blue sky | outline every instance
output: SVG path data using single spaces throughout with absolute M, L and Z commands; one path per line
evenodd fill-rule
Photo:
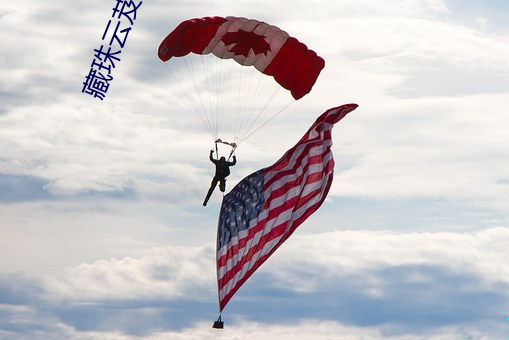
M 42 2 L 23 0 L 0 5 L 0 102 L 0 339 L 19 339 L 503 339 L 509 337 L 509 173 L 509 120 L 506 107 L 509 97 L 509 8 L 505 1 L 407 0 L 390 1 L 344 0 L 310 2 L 302 1 L 143 1 L 128 36 L 106 97 L 101 101 L 80 91 L 116 1 Z M 331 107 L 353 102 L 360 106 L 334 127 L 335 177 L 328 199 L 236 294 L 224 311 L 225 330 L 210 329 L 218 311 L 215 275 L 215 231 L 221 195 L 216 192 L 206 209 L 200 206 L 214 170 L 207 159 L 212 139 L 182 97 L 156 52 L 162 38 L 182 20 L 209 15 L 253 17 L 276 25 L 303 41 L 327 62 L 312 92 L 291 106 L 237 149 L 238 163 L 228 181 L 228 188 L 253 171 L 271 164 L 299 139 L 318 115 Z

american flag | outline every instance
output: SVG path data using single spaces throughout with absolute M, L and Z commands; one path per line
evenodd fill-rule
M 323 203 L 332 182 L 334 162 L 331 149 L 332 143 L 331 136 L 332 126 L 356 108 L 357 104 L 347 104 L 326 111 L 316 121 L 296 145 L 288 151 L 273 165 L 255 172 L 242 180 L 223 199 L 219 218 L 217 240 L 217 266 L 219 306 L 221 312 L 234 294 L 246 281 L 297 228 L 301 224 Z

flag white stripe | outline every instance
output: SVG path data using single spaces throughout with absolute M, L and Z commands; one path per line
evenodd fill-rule
M 330 139 L 326 139 L 331 143 L 325 143 L 312 147 L 306 151 L 306 148 L 309 147 L 309 144 L 316 144 L 317 141 L 310 142 L 306 142 L 298 146 L 295 150 L 287 165 L 281 169 L 268 171 L 265 177 L 266 182 L 270 181 L 274 176 L 283 171 L 290 170 L 296 166 L 298 160 L 305 151 L 306 155 L 300 162 L 299 168 L 300 167 L 308 161 L 310 157 L 320 155 L 325 150 L 332 145 Z
M 236 282 L 237 282 L 251 269 L 257 264 L 259 258 L 269 253 L 270 251 L 279 241 L 282 238 L 283 234 L 269 242 L 267 242 L 261 250 L 254 254 L 253 253 L 253 258 L 256 258 L 256 260 L 247 262 L 243 265 L 242 270 L 235 274 L 223 287 L 220 291 L 220 297 L 226 296 L 231 289 L 234 288 Z
M 332 109 L 318 118 L 299 143 L 291 149 L 277 162 L 271 167 L 264 169 L 264 186 L 263 191 L 265 208 L 249 222 L 249 229 L 240 231 L 225 245 L 217 251 L 218 260 L 222 261 L 218 269 L 220 306 L 222 310 L 234 293 L 243 283 L 294 230 L 324 201 L 328 186 L 333 177 L 333 155 L 330 149 L 332 144 L 331 135 L 331 130 L 334 124 L 355 108 L 355 103 Z M 290 201 L 299 197 L 299 208 L 295 205 L 285 203 Z M 320 156 L 319 162 L 310 165 L 310 159 L 315 156 Z M 234 246 L 238 252 L 232 256 L 227 253 Z M 250 232 L 263 226 L 263 230 L 259 230 L 251 236 Z M 239 249 L 239 242 L 245 244 Z M 275 236 L 273 228 L 278 228 Z M 263 238 L 267 238 L 265 243 L 261 242 Z M 227 280 L 225 275 L 232 275 Z M 222 256 L 231 256 L 226 259 Z M 270 197 L 273 192 L 275 197 Z M 287 210 L 280 211 L 283 207 Z
M 254 235 L 246 244 L 246 246 L 238 250 L 238 256 L 235 260 L 230 258 L 223 267 L 220 268 L 219 278 L 223 278 L 224 275 L 235 266 L 235 264 L 242 260 L 242 258 L 248 254 L 252 246 L 255 246 L 259 243 L 260 239 L 272 231 L 273 226 L 278 226 L 289 221 L 294 221 L 304 215 L 308 208 L 319 202 L 322 198 L 323 192 L 307 200 L 305 205 L 294 211 L 290 210 L 278 215 L 275 219 L 268 221 L 267 225 L 271 225 L 272 227 L 262 230 Z M 322 186 L 320 181 L 318 181 L 304 187 L 304 192 L 311 192 Z M 223 247 L 225 254 L 227 249 L 232 247 L 234 245 L 231 241 L 229 244 Z M 326 179 L 333 173 L 328 171 L 323 178 Z M 285 233 L 283 232 L 277 239 L 278 241 Z M 272 244 L 274 242 L 269 240 L 268 244 Z M 256 261 L 251 260 L 250 263 L 256 263 Z M 238 239 L 236 239 L 235 244 L 238 244 Z M 266 254 L 259 254 L 260 257 Z M 288 225 L 286 229 L 292 225 Z
M 308 176 L 308 177 L 316 173 L 320 173 L 324 171 L 325 166 L 323 166 L 333 159 L 331 151 L 324 155 L 323 162 L 315 164 L 309 166 L 305 173 L 303 166 L 296 170 L 296 172 L 280 178 L 269 186 L 267 192 L 271 192 L 279 189 L 288 183 L 296 180 L 304 175 Z M 295 186 L 296 189 L 299 189 L 299 186 Z
M 227 295 L 235 286 L 236 282 L 242 279 L 247 272 L 254 267 L 258 265 L 259 258 L 269 253 L 272 249 L 281 239 L 285 235 L 285 231 L 271 241 L 267 242 L 261 250 L 252 255 L 252 259 L 244 264 L 241 271 L 237 272 L 223 287 L 219 292 L 221 298 Z M 320 201 L 322 195 L 317 195 L 311 199 L 307 205 L 297 210 L 293 215 L 293 220 L 300 218 L 301 216 L 305 214 L 309 207 Z M 224 275 L 224 272 L 221 276 L 221 279 Z M 225 268 L 222 266 L 221 271 Z M 229 271 L 227 269 L 225 272 Z
M 265 213 L 263 218 L 266 218 L 271 209 L 277 208 L 289 199 L 298 196 L 304 196 L 317 189 L 322 187 L 323 178 L 330 176 L 330 172 L 325 174 L 322 179 L 308 184 L 301 190 L 297 187 L 289 190 L 292 194 L 287 196 L 272 200 L 270 208 L 264 211 Z M 274 219 L 267 221 L 267 225 L 279 225 L 293 219 L 299 218 L 310 204 L 308 203 L 300 209 L 295 211 L 288 210 L 278 215 Z M 246 244 L 246 246 L 238 249 L 238 258 L 240 259 L 248 253 L 251 248 L 249 244 L 258 244 L 261 238 L 271 231 L 273 228 L 266 228 L 266 230 L 262 230 L 254 235 Z M 248 236 L 249 230 L 244 230 L 240 232 L 238 237 L 233 237 L 228 244 L 221 248 L 218 253 L 220 257 L 226 254 L 227 250 L 234 246 L 238 245 L 239 239 L 241 239 Z M 233 259 L 229 259 L 223 267 L 221 267 L 221 272 L 225 271 L 220 277 L 233 268 L 233 267 L 239 260 L 234 263 Z M 311 205 L 317 202 L 321 197 L 321 193 L 316 199 L 310 199 Z M 261 220 L 260 216 L 256 219 L 255 219 L 250 227 L 256 225 Z M 323 166 L 320 166 L 318 171 L 312 173 L 323 172 Z

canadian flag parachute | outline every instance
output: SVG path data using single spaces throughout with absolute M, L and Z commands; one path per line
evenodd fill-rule
M 295 101 L 301 98 L 310 92 L 325 64 L 324 60 L 304 44 L 277 27 L 261 21 L 239 17 L 215 17 L 193 18 L 182 22 L 163 39 L 158 48 L 158 56 L 165 64 L 176 63 L 167 67 L 174 77 L 171 87 L 179 85 L 183 93 L 179 98 L 186 97 L 214 139 L 228 140 L 238 145 Z M 189 61 L 194 56 L 212 56 L 214 64 L 203 65 L 205 58 L 196 63 L 198 67 Z M 231 120 L 235 122 L 232 134 L 225 137 L 221 128 L 228 125 Z M 248 76 L 248 72 L 256 73 L 260 80 L 253 81 Z M 224 67 L 224 61 L 232 60 L 237 67 Z M 231 86 L 232 80 L 236 76 L 239 85 Z M 278 89 L 287 89 L 291 95 L 286 99 L 285 92 Z M 274 84 L 265 85 L 266 79 Z M 176 64 L 182 59 L 180 69 Z M 269 106 L 275 103 L 280 105 Z
M 252 19 L 231 17 L 209 17 L 193 19 L 182 22 L 160 44 L 158 55 L 162 61 L 166 61 L 173 57 L 181 57 L 190 53 L 201 54 L 207 54 L 211 53 L 222 59 L 233 59 L 238 63 L 245 66 L 253 66 L 259 71 L 274 78 L 280 85 L 289 90 L 294 98 L 298 99 L 309 93 L 325 63 L 321 57 L 284 31 L 275 26 Z

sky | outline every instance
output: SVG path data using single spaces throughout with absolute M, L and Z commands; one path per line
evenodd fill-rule
M 81 91 L 107 27 L 117 1 L 51 1 L 20 0 L 1 3 L 0 9 L 0 339 L 508 339 L 509 333 L 509 121 L 506 105 L 509 100 L 509 4 L 501 0 L 339 0 L 221 1 L 142 1 L 122 49 L 103 100 Z M 282 28 L 324 58 L 326 65 L 311 92 L 290 106 L 236 149 L 238 162 L 228 180 L 228 189 L 253 171 L 272 164 L 295 143 L 321 113 L 340 104 L 356 103 L 360 106 L 333 128 L 333 150 L 336 163 L 333 185 L 325 202 L 235 295 L 223 312 L 224 331 L 210 328 L 218 314 L 215 263 L 215 239 L 221 195 L 216 191 L 207 207 L 201 205 L 214 171 L 207 155 L 214 142 L 192 111 L 163 63 L 157 57 L 157 48 L 164 37 L 183 20 L 212 15 L 256 18 Z

